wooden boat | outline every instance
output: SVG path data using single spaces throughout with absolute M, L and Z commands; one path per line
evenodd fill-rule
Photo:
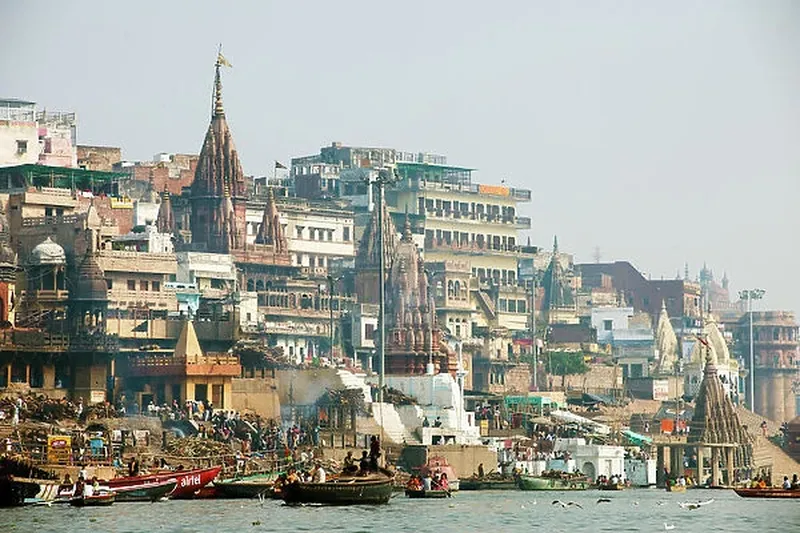
M 625 490 L 626 486 L 622 483 L 618 483 L 614 484 L 610 483 L 602 483 L 597 486 L 597 490 L 610 491 L 620 491 Z
M 82 507 L 91 506 L 105 506 L 113 504 L 116 496 L 114 492 L 109 492 L 88 496 L 83 496 L 75 497 L 69 500 L 69 503 L 74 506 Z
M 433 474 L 444 474 L 447 476 L 449 491 L 454 492 L 460 490 L 460 481 L 454 468 L 449 463 L 445 457 L 441 456 L 433 456 L 429 458 L 427 463 L 420 468 L 420 475 L 430 474 L 433 478 Z
M 460 482 L 459 490 L 464 491 L 501 490 L 513 490 L 517 488 L 517 483 L 515 479 L 511 478 L 491 479 L 493 478 L 469 478 L 467 479 L 461 479 Z
M 796 498 L 800 500 L 800 489 L 767 488 L 735 488 L 734 490 L 740 497 L 751 498 L 765 498 L 788 499 Z
M 672 484 L 668 483 L 666 486 L 666 491 L 669 492 L 686 492 L 687 488 L 685 485 Z
M 145 483 L 138 485 L 131 485 L 119 487 L 114 489 L 117 502 L 154 502 L 169 495 L 177 487 L 177 480 L 173 478 L 164 482 Z
M 383 504 L 388 503 L 391 497 L 394 478 L 394 473 L 387 470 L 372 473 L 366 476 L 342 476 L 329 480 L 324 483 L 294 483 L 286 485 L 282 488 L 282 498 L 288 504 L 362 505 Z
M 429 498 L 438 499 L 447 498 L 452 496 L 451 491 L 445 490 L 427 490 L 421 489 L 422 490 L 405 489 L 405 495 L 409 498 L 420 499 L 425 498 Z
M 221 466 L 217 467 L 205 468 L 198 469 L 160 472 L 147 475 L 128 477 L 122 477 L 109 480 L 105 483 L 110 489 L 115 490 L 126 487 L 141 485 L 147 483 L 162 483 L 171 479 L 177 480 L 176 486 L 168 496 L 172 499 L 181 499 L 192 498 L 204 487 L 214 480 L 221 470 Z
M 214 482 L 217 497 L 228 498 L 254 498 L 261 495 L 266 496 L 271 493 L 276 475 L 271 472 L 266 474 L 258 474 L 218 481 Z
M 538 476 L 520 475 L 517 479 L 517 485 L 520 490 L 527 490 L 544 491 L 542 490 L 555 491 L 584 490 L 590 488 L 590 483 L 588 479 L 583 477 L 546 477 Z
M 60 485 L 58 481 L 41 479 L 12 476 L 0 477 L 0 507 L 19 506 L 29 503 L 46 502 L 52 501 L 57 498 Z

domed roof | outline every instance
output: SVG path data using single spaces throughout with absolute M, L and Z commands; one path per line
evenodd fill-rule
M 108 287 L 102 270 L 99 266 L 93 253 L 90 252 L 85 255 L 83 260 L 79 266 L 77 272 L 77 280 L 74 291 L 70 291 L 73 300 L 94 301 L 106 301 L 108 298 Z
M 33 265 L 62 265 L 66 263 L 66 255 L 64 249 L 49 237 L 35 247 L 31 252 L 29 262 Z

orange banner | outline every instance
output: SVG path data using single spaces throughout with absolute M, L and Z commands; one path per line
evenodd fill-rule
M 508 187 L 502 186 L 491 185 L 479 184 L 479 193 L 483 194 L 487 194 L 499 196 L 509 196 L 509 191 Z

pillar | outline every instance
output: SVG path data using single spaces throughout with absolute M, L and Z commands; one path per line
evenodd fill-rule
M 697 477 L 696 481 L 699 485 L 703 484 L 705 479 L 704 476 L 704 467 L 703 463 L 704 459 L 703 449 L 701 446 L 697 446 Z
M 763 414 L 769 419 L 780 422 L 784 422 L 783 403 L 783 377 L 779 372 L 771 371 L 764 377 L 765 384 L 768 384 L 768 398 L 767 411 Z
M 798 415 L 796 407 L 796 396 L 792 389 L 793 382 L 797 379 L 800 380 L 800 372 L 794 371 L 784 376 L 784 387 L 783 391 L 784 395 L 784 413 L 786 421 L 793 420 Z
M 719 464 L 720 458 L 719 456 L 720 448 L 715 447 L 711 449 L 711 460 L 712 462 L 711 466 L 712 476 L 711 486 L 716 486 L 720 484 L 720 475 Z
M 665 485 L 667 481 L 665 474 L 665 457 L 668 452 L 669 448 L 665 446 L 657 446 L 657 485 Z
M 734 448 L 726 448 L 725 450 L 726 456 L 727 486 L 734 486 L 736 479 L 735 471 L 734 454 Z
M 756 370 L 754 378 L 756 391 L 755 400 L 755 412 L 763 416 L 767 416 L 768 412 L 768 390 L 769 384 L 766 378 L 766 369 Z

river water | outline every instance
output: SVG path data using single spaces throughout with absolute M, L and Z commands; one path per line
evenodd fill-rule
M 800 532 L 800 500 L 758 500 L 741 498 L 731 491 L 713 491 L 697 490 L 681 494 L 670 494 L 653 488 L 620 492 L 587 491 L 566 493 L 505 491 L 489 492 L 461 492 L 446 500 L 408 500 L 401 493 L 387 505 L 371 507 L 288 507 L 278 501 L 224 500 L 170 501 L 154 503 L 122 503 L 104 508 L 77 508 L 62 506 L 0 509 L 0 532 L 87 532 L 92 531 L 122 533 L 135 532 L 318 532 L 322 533 L 391 532 L 439 533 L 448 532 L 522 532 L 541 531 L 549 533 L 574 532 L 728 532 L 733 533 Z M 713 497 L 715 502 L 692 511 L 680 508 L 678 502 L 705 500 Z M 579 502 L 584 508 L 562 508 L 551 503 L 556 499 Z M 597 498 L 611 498 L 611 503 L 597 503 Z

